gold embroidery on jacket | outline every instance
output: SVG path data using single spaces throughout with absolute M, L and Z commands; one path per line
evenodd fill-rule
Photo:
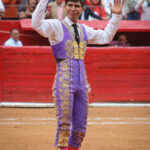
M 72 39 L 73 40 L 67 40 L 65 44 L 66 48 L 64 49 L 67 51 L 66 54 L 67 57 L 77 59 L 82 59 L 83 61 L 84 57 L 87 43 L 86 41 L 83 41 L 83 30 L 81 26 L 82 25 L 79 25 L 80 31 L 80 42 L 78 47 L 78 45 L 70 28 L 65 21 L 62 22 L 68 30 Z
M 68 52 L 66 52 L 67 57 L 72 58 L 74 57 L 74 51 L 73 44 L 71 40 L 67 40 L 67 42 L 65 44 L 66 48 L 64 49 Z

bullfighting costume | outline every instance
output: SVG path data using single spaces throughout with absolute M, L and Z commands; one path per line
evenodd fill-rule
M 75 36 L 72 25 L 74 23 L 67 17 L 62 21 L 55 19 L 44 19 L 45 15 L 45 10 L 48 0 L 40 0 L 40 1 L 35 10 L 32 16 L 32 27 L 39 33 L 43 36 L 48 38 L 51 44 L 53 54 L 56 59 L 57 63 L 57 69 L 53 86 L 52 91 L 53 89 L 53 95 L 56 106 L 57 112 L 57 121 L 56 144 L 57 148 L 67 147 L 69 143 L 69 150 L 74 146 L 77 150 L 81 145 L 81 144 L 86 132 L 88 105 L 88 85 L 85 71 L 84 60 L 85 52 L 87 44 L 105 44 L 111 42 L 118 28 L 121 19 L 120 15 L 113 14 L 111 19 L 105 30 L 95 30 L 85 25 L 81 25 L 77 22 L 80 39 L 79 43 L 75 40 Z
M 64 32 L 64 39 L 59 43 L 53 46 L 52 45 L 52 50 L 55 57 L 56 58 L 61 58 L 62 61 L 58 62 L 57 65 L 57 72 L 53 88 L 53 93 L 54 99 L 56 103 L 57 112 L 58 124 L 56 139 L 56 145 L 59 147 L 67 147 L 68 145 L 68 141 L 69 139 L 69 144 L 75 147 L 80 147 L 81 143 L 82 140 L 85 135 L 87 120 L 88 95 L 87 87 L 86 72 L 85 74 L 84 59 L 85 51 L 87 43 L 87 36 L 84 27 L 80 25 L 80 32 L 81 34 L 79 46 L 75 39 L 70 29 L 65 22 L 62 24 Z M 72 123 L 72 129 L 70 134 L 70 129 Z

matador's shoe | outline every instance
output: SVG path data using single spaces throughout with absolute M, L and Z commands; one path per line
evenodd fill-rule
M 68 148 L 68 150 L 79 150 L 79 148 L 76 148 L 69 145 Z

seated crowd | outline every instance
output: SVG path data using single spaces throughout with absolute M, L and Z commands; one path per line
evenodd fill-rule
M 4 20 L 8 19 L 11 20 L 20 19 L 31 18 L 32 14 L 40 0 L 0 0 L 0 18 Z M 92 20 L 97 19 L 102 20 L 106 20 L 110 19 L 111 15 L 110 7 L 109 6 L 110 2 L 113 3 L 113 0 L 84 0 L 85 5 L 85 9 L 81 16 L 80 15 L 80 20 Z M 125 0 L 125 1 L 122 13 L 122 19 L 127 20 L 150 20 L 150 0 Z M 65 4 L 64 5 L 65 0 L 49 0 L 47 5 L 46 14 L 46 18 L 58 19 L 63 20 L 66 15 L 64 8 Z

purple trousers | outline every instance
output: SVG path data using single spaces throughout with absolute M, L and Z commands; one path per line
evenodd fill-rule
M 85 135 L 87 122 L 88 106 L 88 94 L 87 83 L 83 60 L 71 59 L 66 59 L 57 64 L 57 71 L 53 87 L 53 95 L 56 107 L 57 113 L 57 125 L 56 142 L 56 146 L 59 147 L 67 147 L 69 143 L 69 145 L 79 148 L 83 139 Z

